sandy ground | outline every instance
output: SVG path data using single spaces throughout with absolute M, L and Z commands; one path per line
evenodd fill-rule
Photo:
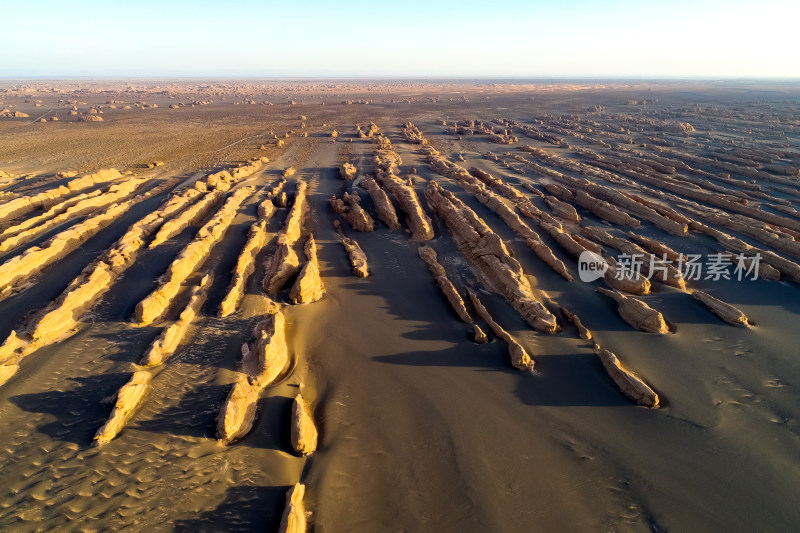
M 562 120 L 587 119 L 599 124 L 584 136 L 651 152 L 654 129 L 643 120 L 692 123 L 696 132 L 661 134 L 679 152 L 702 155 L 738 147 L 760 152 L 786 168 L 800 166 L 797 86 L 648 85 L 386 84 L 236 86 L 214 89 L 175 84 L 144 94 L 98 83 L 92 92 L 63 84 L 61 94 L 6 83 L 0 107 L 27 112 L 29 119 L 0 118 L 0 168 L 11 176 L 0 202 L 57 186 L 61 171 L 89 172 L 110 166 L 158 178 L 190 180 L 262 155 L 272 161 L 233 187 L 274 184 L 289 165 L 299 170 L 285 185 L 291 201 L 297 179 L 308 181 L 310 205 L 304 227 L 317 241 L 326 297 L 313 304 L 290 305 L 285 290 L 277 298 L 286 316 L 292 370 L 261 394 L 255 428 L 241 441 L 226 447 L 215 440 L 215 418 L 236 376 L 242 348 L 268 305 L 260 285 L 271 244 L 262 251 L 239 311 L 226 319 L 215 316 L 264 191 L 249 198 L 203 268 L 216 276 L 208 300 L 180 349 L 156 375 L 141 407 L 116 439 L 101 448 L 92 446 L 92 437 L 108 416 L 115 394 L 165 323 L 140 328 L 131 322 L 134 309 L 200 227 L 193 225 L 154 250 L 144 250 L 68 338 L 33 352 L 0 391 L 0 528 L 4 531 L 261 531 L 278 529 L 286 490 L 299 481 L 307 484 L 306 504 L 314 531 L 791 531 L 800 524 L 800 436 L 799 287 L 790 281 L 695 281 L 688 283 L 740 308 L 756 326 L 742 329 L 724 323 L 685 292 L 657 282 L 645 302 L 662 312 L 673 332 L 659 336 L 636 331 L 617 314 L 614 303 L 577 278 L 577 262 L 542 231 L 538 232 L 577 279 L 569 283 L 542 262 L 500 218 L 452 180 L 433 172 L 421 150 L 401 136 L 403 122 L 412 121 L 442 156 L 466 168 L 478 167 L 527 193 L 540 210 L 551 210 L 523 185 L 541 186 L 546 180 L 528 168 L 520 175 L 483 156 L 488 151 L 530 156 L 518 147 L 531 145 L 579 162 L 575 150 L 529 138 L 515 126 L 516 143 L 499 146 L 485 136 L 448 133 L 453 121 L 507 119 L 564 137 Z M 368 213 L 376 213 L 366 190 L 339 178 L 338 165 L 349 159 L 363 175 L 375 173 L 372 158 L 379 146 L 353 133 L 375 121 L 402 159 L 398 175 L 411 178 L 435 229 L 432 245 L 457 289 L 474 288 L 496 320 L 524 346 L 537 364 L 533 375 L 512 368 L 503 340 L 476 345 L 437 287 L 407 230 L 391 230 L 376 220 L 376 232 L 358 232 L 343 222 L 344 233 L 357 240 L 369 259 L 370 277 L 355 278 L 334 228 L 328 197 L 356 188 Z M 578 314 L 595 338 L 583 341 L 559 314 L 562 332 L 549 336 L 534 331 L 500 295 L 489 290 L 456 246 L 449 230 L 423 200 L 427 181 L 436 180 L 466 203 L 504 240 L 539 295 Z M 30 273 L 30 285 L 0 302 L 0 335 L 3 339 L 51 301 L 131 224 L 160 205 L 168 193 L 143 201 L 56 264 Z M 611 350 L 660 394 L 661 409 L 636 406 L 618 390 L 596 356 L 595 343 Z M 292 454 L 289 435 L 291 401 L 299 390 L 312 403 L 321 438 L 318 451 L 305 459 Z M 645 221 L 636 231 L 682 251 L 705 254 L 723 250 L 713 238 L 695 231 L 676 237 Z M 800 186 L 756 179 L 770 195 L 800 209 Z M 0 257 L 3 263 L 81 219 L 46 232 Z M 73 101 L 81 114 L 95 106 L 103 111 L 103 122 L 79 122 L 67 112 Z M 622 234 L 630 228 L 602 224 L 599 218 L 578 206 L 583 222 Z M 280 230 L 289 209 L 279 208 L 267 227 L 271 236 Z M 609 153 L 585 140 L 570 136 L 569 145 Z M 59 122 L 35 123 L 34 118 L 54 108 Z M 696 165 L 709 173 L 752 179 L 708 165 Z M 748 235 L 719 227 L 750 244 L 770 248 Z M 136 108 L 142 100 L 159 107 Z

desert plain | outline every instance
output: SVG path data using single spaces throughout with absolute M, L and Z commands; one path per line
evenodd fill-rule
M 228 80 L 76 81 L 0 82 L 0 531 L 653 531 L 793 531 L 800 526 L 800 84 L 788 82 L 437 80 Z M 586 282 L 579 269 L 587 252 L 608 268 Z M 642 272 L 624 273 L 630 257 L 642 258 Z M 684 268 L 692 255 L 700 270 Z

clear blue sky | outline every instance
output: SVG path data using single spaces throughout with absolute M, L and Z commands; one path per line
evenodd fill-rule
M 117 77 L 138 76 L 218 76 L 355 77 L 359 76 L 554 77 L 800 77 L 800 0 L 712 0 L 634 1 L 626 0 L 434 1 L 248 1 L 164 0 L 70 1 L 2 0 L 0 10 L 3 21 L 0 36 L 0 77 L 78 76 Z

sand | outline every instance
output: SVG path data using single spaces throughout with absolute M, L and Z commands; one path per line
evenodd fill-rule
M 27 324 L 133 224 L 155 210 L 172 194 L 214 173 L 265 156 L 270 161 L 223 192 L 225 198 L 252 186 L 221 239 L 183 285 L 163 319 L 142 327 L 132 321 L 136 305 L 158 286 L 158 279 L 223 202 L 153 249 L 146 246 L 66 336 L 20 357 L 0 351 L 11 372 L 0 389 L 0 530 L 275 531 L 280 527 L 288 490 L 302 483 L 304 516 L 314 531 L 790 531 L 800 524 L 799 334 L 800 288 L 791 276 L 800 202 L 800 129 L 797 84 L 436 82 L 228 82 L 41 82 L 0 84 L 4 104 L 31 116 L 0 118 L 0 201 L 37 194 L 109 166 L 171 186 L 139 202 L 57 261 L 32 273 L 0 302 L 0 343 L 15 331 L 25 338 Z M 602 213 L 559 195 L 555 203 L 547 184 L 597 194 L 612 205 L 615 191 L 632 193 L 661 207 L 644 210 L 620 200 L 616 208 L 641 222 L 633 231 L 679 253 L 712 254 L 740 244 L 687 223 L 687 235 L 674 231 L 677 213 L 779 257 L 784 280 L 686 279 L 686 290 L 653 279 L 651 294 L 634 295 L 662 314 L 670 331 L 660 336 L 636 330 L 618 314 L 616 302 L 596 291 L 607 282 L 579 280 L 577 259 L 539 225 L 556 223 L 575 237 L 588 225 L 630 241 L 631 226 L 603 222 Z M 503 240 L 537 297 L 559 322 L 556 334 L 538 334 L 458 249 L 452 235 L 424 198 L 430 179 L 457 197 Z M 239 441 L 226 446 L 215 439 L 215 418 L 241 372 L 242 344 L 252 342 L 255 325 L 277 308 L 284 314 L 290 364 L 259 396 L 253 429 Z M 470 312 L 471 323 L 462 322 L 427 269 L 400 205 L 394 205 L 401 228 L 387 227 L 362 179 L 378 175 L 379 138 L 403 159 L 393 173 L 414 190 L 434 232 L 429 245 Z M 116 392 L 129 380 L 151 344 L 187 304 L 191 287 L 206 273 L 214 275 L 207 299 L 171 356 L 157 368 L 137 409 L 116 437 L 100 448 L 91 440 L 113 409 Z M 270 298 L 262 291 L 265 268 L 290 213 L 299 181 L 307 183 L 307 206 L 292 226 L 294 251 L 305 265 L 304 245 L 313 233 L 324 294 L 318 302 L 291 304 L 292 280 Z M 468 171 L 476 168 L 500 180 L 486 185 L 535 232 L 575 279 L 569 282 L 541 259 L 502 218 L 457 182 L 431 169 L 426 146 Z M 227 317 L 216 316 L 263 202 L 290 166 L 297 171 L 286 179 L 287 206 L 275 208 L 253 258 L 253 274 L 242 277 L 242 298 Z M 621 392 L 597 355 L 606 349 L 660 397 L 657 410 L 638 406 Z M 313 455 L 295 454 L 292 442 L 293 404 L 299 393 L 311 408 L 319 435 Z M 470 306 L 467 290 L 473 290 L 492 317 L 536 362 L 532 373 L 511 366 L 507 345 Z M 375 231 L 357 232 L 330 208 L 329 198 L 357 191 Z M 746 315 L 750 328 L 727 324 L 691 292 L 701 291 Z M 77 216 L 0 255 L 3 263 L 85 219 Z M 355 238 L 369 265 L 369 277 L 357 277 L 341 238 Z M 717 224 L 712 217 L 733 213 L 749 217 L 746 231 Z M 60 120 L 42 123 L 27 98 L 40 100 Z M 562 306 L 577 316 L 593 337 L 587 341 L 560 310 Z M 45 213 L 45 206 L 5 222 L 1 229 Z M 90 108 L 103 109 L 103 122 L 78 122 Z M 358 169 L 354 180 L 339 177 L 344 162 Z M 472 342 L 475 325 L 490 336 L 488 344 Z M 529 209 L 498 182 L 522 192 Z M 603 254 L 618 258 L 620 251 L 603 245 Z M 101 182 L 75 195 L 108 188 Z

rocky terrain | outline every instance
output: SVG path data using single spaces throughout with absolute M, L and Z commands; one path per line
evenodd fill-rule
M 800 86 L 785 84 L 436 82 L 76 82 L 0 82 L 0 451 L 0 530 L 270 531 L 793 530 L 800 522 L 797 450 L 800 443 L 800 333 Z

